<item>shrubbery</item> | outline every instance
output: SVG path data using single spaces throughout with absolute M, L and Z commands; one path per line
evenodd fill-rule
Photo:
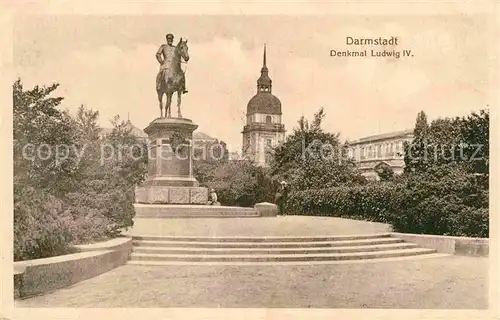
M 489 229 L 488 197 L 489 193 L 488 177 L 489 167 L 489 110 L 482 110 L 465 117 L 450 119 L 437 119 L 428 126 L 425 112 L 420 112 L 417 117 L 413 143 L 405 143 L 405 174 L 398 176 L 392 174 L 391 170 L 380 166 L 375 168 L 382 181 L 368 183 L 358 179 L 359 175 L 345 163 L 324 167 L 324 163 L 311 166 L 307 159 L 300 159 L 299 154 L 287 140 L 276 153 L 279 166 L 275 169 L 282 172 L 284 168 L 299 168 L 300 183 L 291 184 L 284 210 L 289 214 L 333 216 L 382 222 L 391 224 L 396 231 L 414 233 L 479 237 L 488 237 Z M 298 140 L 297 136 L 325 135 L 319 127 L 322 117 L 321 112 L 316 115 L 312 130 L 306 126 L 301 125 L 301 129 L 294 132 L 294 139 Z M 307 172 L 312 172 L 309 176 L 302 178 Z M 313 182 L 304 186 L 304 182 Z
M 62 202 L 53 196 L 42 191 L 29 187 L 24 187 L 14 186 L 14 256 L 15 260 L 20 260 L 39 257 L 45 257 L 53 255 L 54 253 L 61 254 L 69 252 L 67 245 L 72 239 L 72 234 L 71 217 L 63 212 L 62 207 Z
M 104 138 L 100 136 L 100 129 L 97 123 L 98 113 L 81 107 L 75 117 L 70 116 L 68 112 L 56 109 L 63 99 L 48 97 L 58 86 L 36 87 L 30 90 L 24 90 L 19 79 L 13 85 L 14 106 L 14 260 L 21 260 L 41 258 L 68 253 L 71 244 L 93 241 L 116 236 L 125 228 L 132 226 L 134 213 L 134 187 L 144 179 L 146 173 L 147 155 L 144 151 L 145 145 L 132 135 L 124 122 L 117 118 L 113 123 L 113 132 Z M 107 146 L 108 151 L 112 149 L 112 154 L 105 155 L 101 154 L 103 144 Z M 57 155 L 56 150 L 62 151 L 63 147 L 70 152 L 65 156 Z M 130 153 L 126 148 L 133 145 L 137 146 Z
M 237 206 L 248 207 L 260 202 L 273 202 L 277 187 L 276 183 L 271 180 L 265 168 L 259 167 L 249 161 L 197 161 L 194 165 L 194 174 L 201 186 L 215 189 L 220 203 L 227 206 Z
M 481 237 L 488 237 L 488 191 L 477 176 L 465 173 L 462 166 L 456 165 L 441 166 L 438 170 L 424 173 L 401 176 L 397 181 L 383 182 L 373 182 L 363 186 L 347 186 L 324 189 L 314 189 L 302 191 L 291 192 L 286 205 L 288 214 L 332 216 L 363 219 L 391 224 L 395 231 L 413 233 Z

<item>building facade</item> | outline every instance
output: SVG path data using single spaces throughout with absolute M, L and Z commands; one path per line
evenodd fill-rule
M 404 151 L 403 146 L 404 142 L 411 142 L 413 139 L 413 129 L 381 134 L 367 137 L 349 142 L 349 156 L 355 160 L 362 174 L 369 179 L 374 180 L 379 180 L 377 169 L 381 166 L 388 166 L 393 170 L 395 174 L 399 174 L 403 172 L 404 168 Z
M 264 45 L 263 61 L 263 65 L 261 69 L 261 74 L 257 81 L 257 92 L 250 100 L 247 105 L 246 120 L 246 124 L 243 128 L 242 135 L 243 135 L 242 154 L 244 158 L 253 160 L 257 165 L 266 166 L 269 162 L 269 156 L 268 152 L 270 149 L 283 141 L 285 136 L 285 128 L 282 122 L 282 109 L 281 102 L 277 97 L 272 94 L 272 81 L 269 76 L 269 72 L 266 62 L 266 48 Z

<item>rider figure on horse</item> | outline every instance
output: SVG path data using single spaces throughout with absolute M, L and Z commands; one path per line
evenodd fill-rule
M 162 44 L 158 50 L 156 54 L 156 58 L 160 65 L 160 69 L 157 76 L 156 81 L 156 86 L 157 90 L 159 90 L 163 72 L 167 72 L 170 68 L 176 47 L 173 44 L 174 36 L 170 33 L 166 35 L 167 44 Z M 185 82 L 185 75 L 182 78 L 182 93 L 187 93 Z

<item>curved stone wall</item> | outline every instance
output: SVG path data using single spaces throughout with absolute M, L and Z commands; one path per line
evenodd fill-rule
M 74 247 L 80 252 L 66 255 L 47 258 L 14 262 L 14 294 L 16 298 L 21 298 L 46 293 L 54 290 L 63 288 L 73 284 L 96 276 L 128 262 L 132 248 L 132 239 L 128 237 L 122 237 L 99 243 L 84 245 L 79 245 Z
M 435 249 L 440 253 L 452 254 L 470 256 L 474 256 L 485 257 L 489 256 L 489 238 L 474 238 L 464 237 L 444 236 L 436 235 L 418 234 L 396 233 L 391 233 L 391 236 L 399 238 L 409 242 L 412 242 L 426 248 Z

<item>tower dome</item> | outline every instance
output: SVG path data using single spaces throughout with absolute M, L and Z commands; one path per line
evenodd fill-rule
M 279 99 L 272 94 L 272 81 L 268 74 L 269 71 L 267 67 L 266 60 L 266 47 L 264 44 L 263 65 L 261 69 L 261 74 L 257 82 L 257 94 L 253 96 L 250 100 L 247 105 L 247 115 L 258 113 L 267 114 L 281 114 L 281 103 Z
M 255 113 L 270 114 L 281 114 L 281 104 L 280 100 L 269 92 L 259 92 L 250 99 L 247 106 L 247 116 Z

